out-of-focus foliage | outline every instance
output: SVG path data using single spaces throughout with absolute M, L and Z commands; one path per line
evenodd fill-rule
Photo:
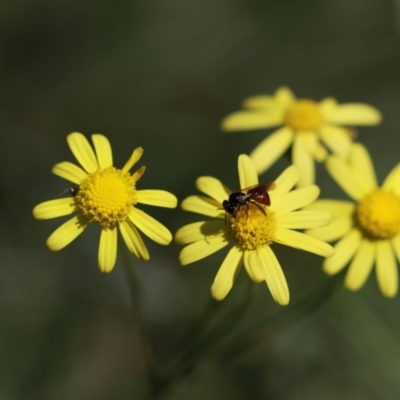
M 343 103 L 357 101 L 375 105 L 383 114 L 383 124 L 377 127 L 359 129 L 357 138 L 370 150 L 380 182 L 399 160 L 398 134 L 400 126 L 400 4 L 395 1 L 363 0 L 302 1 L 208 0 L 198 1 L 168 0 L 156 2 L 136 1 L 98 2 L 22 0 L 0 3 L 0 314 L 0 399 L 50 400 L 54 399 L 115 400 L 141 397 L 145 389 L 143 351 L 131 313 L 130 297 L 120 254 L 114 271 L 105 277 L 97 271 L 97 227 L 60 252 L 50 253 L 43 243 L 60 221 L 35 222 L 31 211 L 34 205 L 61 194 L 69 185 L 50 173 L 52 165 L 63 160 L 72 160 L 65 138 L 69 132 L 104 133 L 113 143 L 114 165 L 122 167 L 133 147 L 144 147 L 143 163 L 147 168 L 140 188 L 159 188 L 174 192 L 180 200 L 194 192 L 194 180 L 201 175 L 217 176 L 231 187 L 237 189 L 236 162 L 239 153 L 249 153 L 265 136 L 265 131 L 226 135 L 219 130 L 222 117 L 239 108 L 241 100 L 255 94 L 272 93 L 278 86 L 289 85 L 299 97 L 318 99 L 331 95 Z M 400 390 L 400 348 L 399 297 L 389 301 L 379 296 L 373 276 L 359 293 L 350 293 L 343 288 L 343 275 L 333 280 L 322 273 L 320 257 L 277 246 L 274 250 L 285 270 L 292 296 L 288 310 L 275 305 L 265 287 L 255 286 L 248 310 L 219 345 L 209 348 L 187 377 L 171 387 L 170 398 L 234 400 L 255 399 L 396 399 Z M 133 261 L 142 286 L 143 306 L 157 360 L 164 365 L 176 354 L 186 331 L 209 301 L 211 283 L 224 255 L 218 255 L 186 268 L 177 262 L 178 245 L 160 248 L 147 241 L 152 259 L 148 262 Z M 245 296 L 247 282 L 242 271 L 232 292 L 223 303 L 212 304 L 212 319 L 204 319 L 204 330 L 231 321 Z M 196 217 L 178 210 L 155 210 L 153 215 L 173 231 Z M 245 343 L 259 343 L 244 352 L 233 338 L 274 314 L 271 323 Z M 317 173 L 322 198 L 345 198 L 320 164 Z M 290 162 L 283 157 L 264 174 L 262 180 L 277 176 Z M 305 298 L 314 298 L 329 285 L 330 294 L 302 308 L 295 305 Z

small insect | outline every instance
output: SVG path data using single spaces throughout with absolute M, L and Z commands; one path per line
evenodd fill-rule
M 79 187 L 72 186 L 68 189 L 71 195 L 71 196 L 75 197 L 77 194 L 79 190 Z
M 238 208 L 245 205 L 249 208 L 249 203 L 256 205 L 266 216 L 265 210 L 260 204 L 267 206 L 271 206 L 270 195 L 267 193 L 275 188 L 275 183 L 262 183 L 239 190 L 241 191 L 234 192 L 230 194 L 228 200 L 223 201 L 222 205 L 226 212 L 234 216 Z
M 61 197 L 64 193 L 69 192 L 72 197 L 74 197 L 78 194 L 79 188 L 80 187 L 72 186 L 70 187 L 69 188 L 64 190 L 60 193 L 59 197 Z

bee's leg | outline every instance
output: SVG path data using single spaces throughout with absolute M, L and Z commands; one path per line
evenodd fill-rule
M 267 215 L 265 209 L 259 204 L 257 202 L 251 201 L 251 203 L 258 207 L 264 214 L 265 215 Z

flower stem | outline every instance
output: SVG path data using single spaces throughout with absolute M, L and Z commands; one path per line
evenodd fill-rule
M 226 302 L 222 303 L 218 302 L 211 298 L 204 309 L 200 317 L 195 320 L 189 328 L 181 342 L 180 351 L 173 363 L 167 368 L 163 375 L 162 379 L 164 383 L 163 392 L 171 386 L 175 382 L 190 374 L 196 365 L 200 363 L 215 346 L 228 336 L 234 327 L 240 322 L 246 311 L 252 297 L 251 296 L 254 286 L 250 280 L 247 280 L 248 284 L 244 294 L 244 298 L 240 300 L 239 304 L 229 310 L 225 317 L 221 317 L 220 313 L 226 306 Z M 216 319 L 218 323 L 215 327 L 210 327 Z
M 254 347 L 266 339 L 267 336 L 281 327 L 286 325 L 302 317 L 318 310 L 333 293 L 337 284 L 342 278 L 337 276 L 329 279 L 326 284 L 309 296 L 302 299 L 292 306 L 286 307 L 281 313 L 267 318 L 256 325 L 251 327 L 228 343 L 224 347 L 218 351 L 221 362 L 226 363 L 230 363 L 235 358 Z
M 147 374 L 148 385 L 151 391 L 152 388 L 155 374 L 155 361 L 151 345 L 145 320 L 143 315 L 141 297 L 142 292 L 139 281 L 135 272 L 133 263 L 132 263 L 130 254 L 126 249 L 123 253 L 124 264 L 127 281 L 130 290 L 131 304 L 131 313 L 138 330 L 143 352 Z

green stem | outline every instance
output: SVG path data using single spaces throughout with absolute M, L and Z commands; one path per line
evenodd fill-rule
M 311 295 L 297 302 L 294 306 L 285 308 L 282 312 L 277 315 L 267 318 L 235 338 L 225 346 L 226 348 L 219 351 L 221 361 L 226 363 L 230 362 L 235 358 L 264 341 L 267 335 L 279 328 L 288 324 L 302 317 L 318 310 L 333 293 L 337 283 L 342 277 L 337 277 L 330 278 L 328 282 L 318 290 Z M 228 347 L 235 350 L 227 350 Z
M 188 330 L 182 342 L 180 354 L 177 357 L 173 364 L 169 366 L 163 377 L 164 386 L 162 390 L 163 392 L 175 382 L 185 376 L 191 373 L 193 369 L 221 340 L 226 338 L 231 332 L 244 316 L 251 299 L 251 293 L 254 286 L 249 279 L 245 294 L 245 298 L 241 300 L 237 306 L 233 307 L 224 319 L 219 318 L 219 324 L 215 328 L 208 332 L 204 329 L 210 324 L 210 320 L 214 319 L 222 307 L 226 307 L 226 302 L 221 304 L 212 299 L 205 308 L 200 318 L 196 319 L 192 325 Z
M 130 291 L 131 303 L 131 309 L 132 317 L 136 324 L 139 334 L 145 361 L 149 389 L 152 390 L 154 384 L 155 370 L 155 362 L 150 342 L 147 328 L 142 310 L 141 293 L 141 288 L 135 272 L 130 253 L 125 249 L 123 256 L 125 271 Z

